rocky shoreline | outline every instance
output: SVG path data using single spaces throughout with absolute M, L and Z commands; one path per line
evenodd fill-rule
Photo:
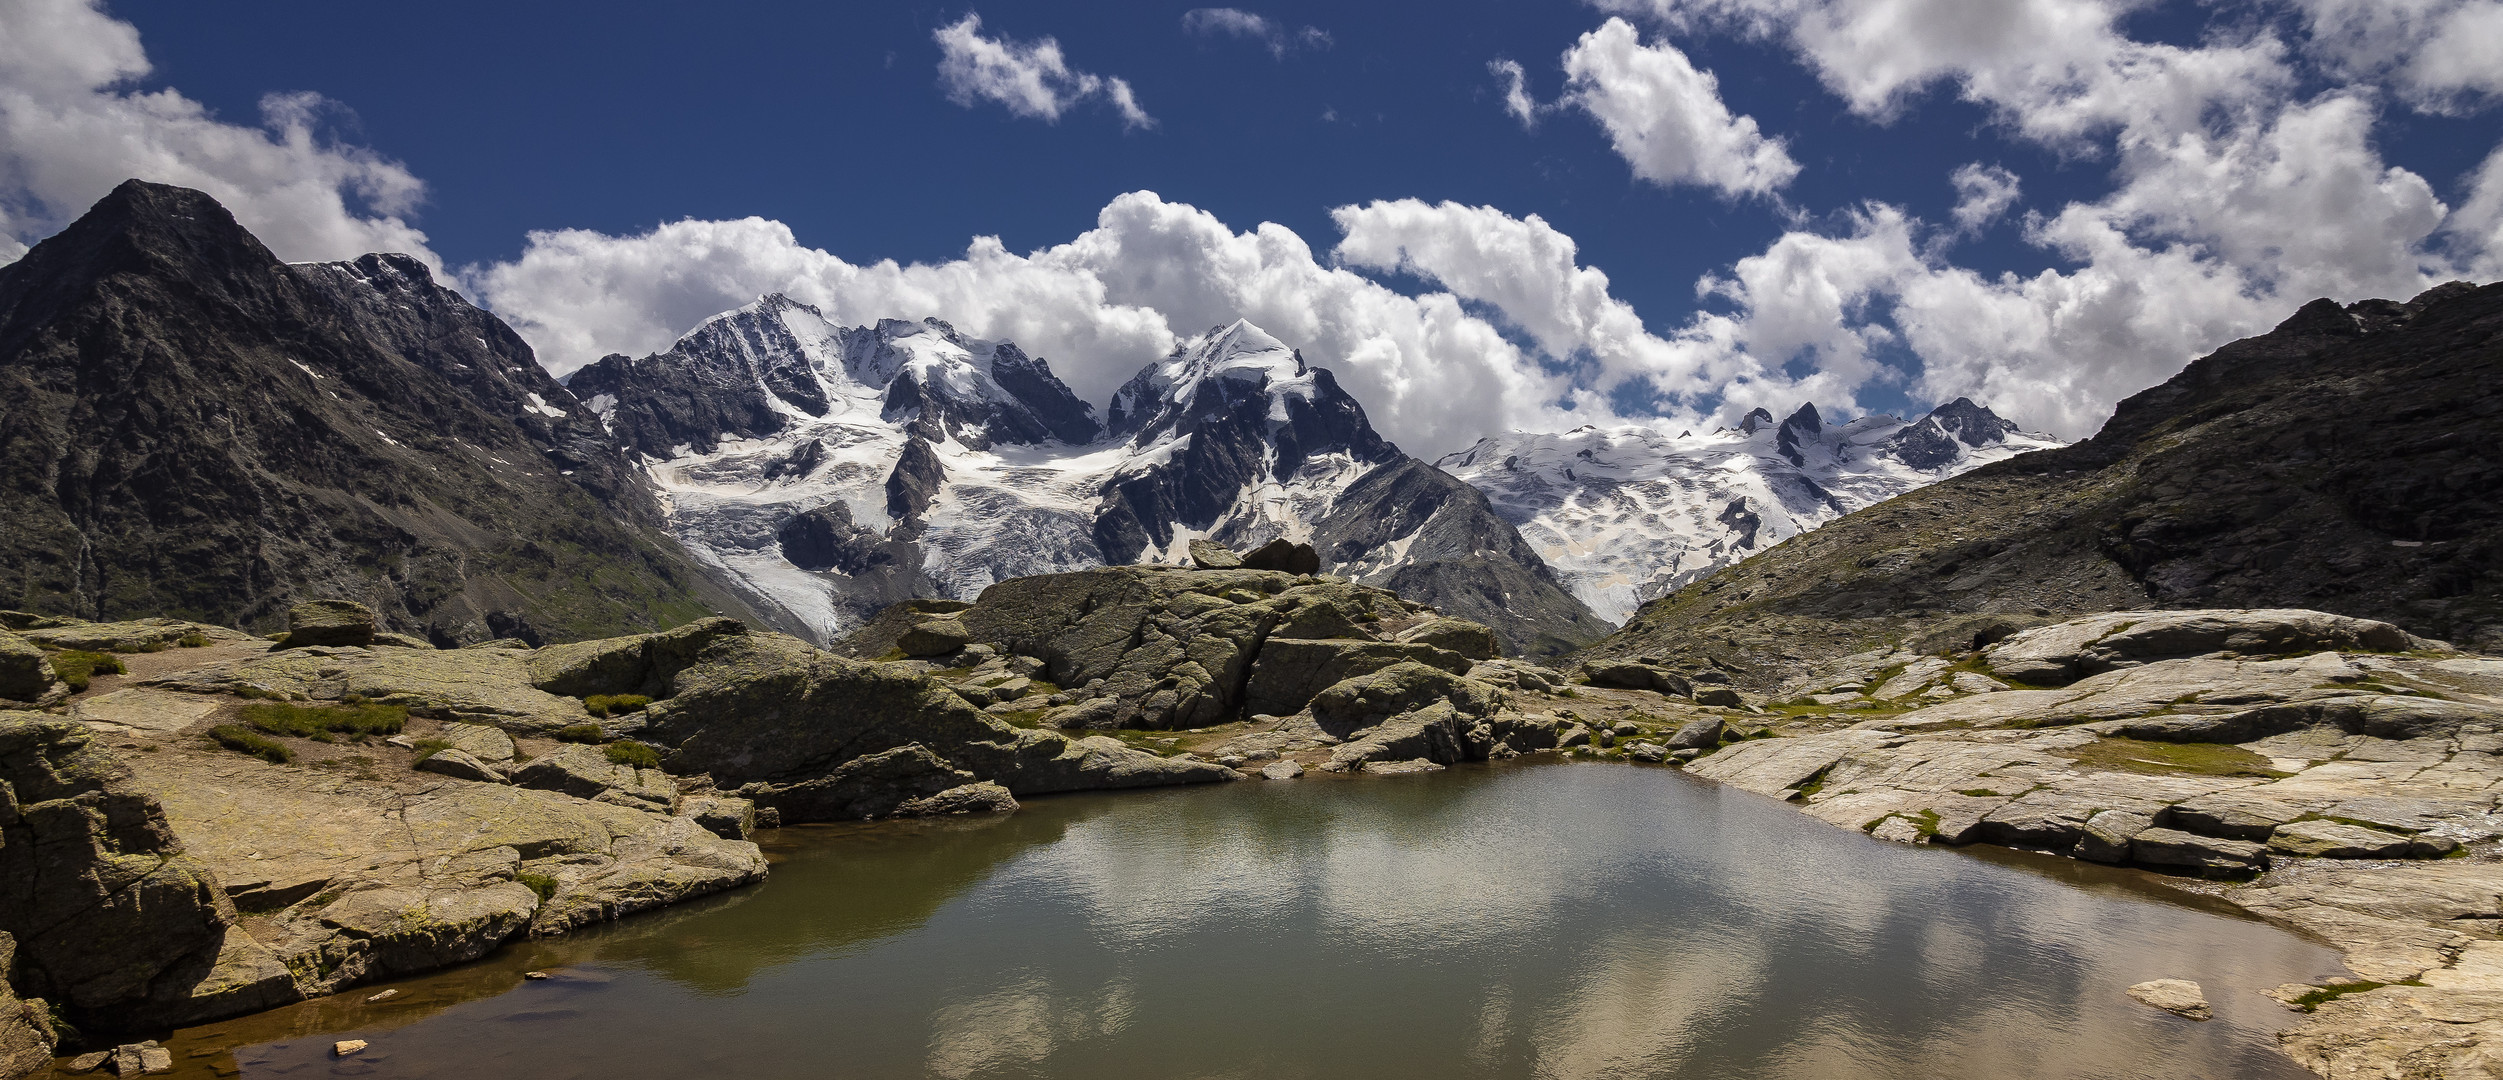
M 768 870 L 750 835 L 759 824 L 1014 810 L 1020 795 L 1335 773 L 1396 776 L 1538 752 L 1668 766 L 1796 805 L 1821 820 L 1901 843 L 1989 843 L 2192 876 L 2242 908 L 2340 947 L 2359 982 L 2257 989 L 2306 1012 L 2283 1037 L 2286 1052 L 2323 1076 L 2476 1075 L 2503 1017 L 2503 660 L 2464 655 L 2382 623 L 2302 611 L 2143 612 L 1988 626 L 1942 649 L 1887 648 L 1844 658 L 1767 695 L 1738 689 L 1752 674 L 1656 657 L 1613 658 L 1568 672 L 1502 657 L 1488 629 L 1333 577 L 1225 564 L 1116 568 L 1002 583 L 974 604 L 900 604 L 834 653 L 718 618 L 654 634 L 534 648 L 510 641 L 451 651 L 385 635 L 354 605 L 305 605 L 284 641 L 166 619 L 108 625 L 0 614 L 29 710 L 0 714 L 0 860 L 26 860 L 0 913 L 19 1008 L 0 1013 L 0 1059 L 20 1073 L 49 1062 L 60 1023 L 86 1041 L 242 1014 L 479 957 L 506 941 L 550 935 L 760 880 Z

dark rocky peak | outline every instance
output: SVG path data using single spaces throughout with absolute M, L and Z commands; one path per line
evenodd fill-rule
M 1795 466 L 1805 466 L 1805 456 L 1801 449 L 1803 443 L 1813 441 L 1822 433 L 1821 419 L 1813 403 L 1804 404 L 1780 425 L 1776 435 L 1777 451 Z M 1760 409 L 1756 411 L 1769 417 L 1769 413 Z M 1749 414 L 1751 423 L 1755 414 Z
M 866 333 L 846 336 L 847 364 L 861 382 L 885 387 L 882 415 L 890 421 L 907 421 L 931 440 L 952 440 L 979 451 L 995 443 L 1032 444 L 1055 440 L 1077 445 L 1092 441 L 1102 430 L 1091 409 L 1051 372 L 1046 362 L 1009 343 L 967 338 L 944 321 L 932 317 L 916 323 L 885 319 Z
M 1738 426 L 1738 430 L 1749 435 L 1755 434 L 1762 426 L 1772 423 L 1774 418 L 1768 410 L 1760 407 L 1751 411 L 1743 417 Z
M 1316 456 L 1344 454 L 1359 464 L 1380 464 L 1400 459 L 1399 450 L 1372 429 L 1360 405 L 1338 385 L 1329 370 L 1307 365 L 1300 354 L 1245 320 L 1211 332 L 1141 371 L 1114 396 L 1108 432 L 1139 451 L 1173 445 L 1174 453 L 1151 457 L 1113 481 L 1099 510 L 1095 536 L 1108 561 L 1129 562 L 1148 547 L 1170 544 L 1176 524 L 1203 530 L 1232 508 L 1245 487 L 1263 480 L 1288 481 Z
M 1938 406 L 1925 417 L 1925 421 L 1934 425 L 1966 445 L 1977 448 L 2006 442 L 2006 436 L 2021 431 L 2017 425 L 1999 416 L 1987 407 L 1979 405 L 1964 396 Z
M 22 607 L 101 618 L 172 613 L 231 625 L 266 624 L 301 596 L 354 597 L 379 610 L 390 627 L 453 642 L 507 635 L 497 626 L 615 631 L 697 611 L 695 568 L 653 527 L 660 513 L 593 418 L 543 373 L 517 334 L 436 282 L 417 259 L 383 254 L 332 264 L 285 265 L 205 193 L 133 181 L 0 273 L 0 405 L 0 546 L 0 565 Z

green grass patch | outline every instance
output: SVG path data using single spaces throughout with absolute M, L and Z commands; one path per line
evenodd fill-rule
M 454 748 L 454 744 L 446 740 L 429 738 L 414 741 L 415 756 L 413 761 L 422 761 L 443 750 Z
M 175 641 L 176 646 L 184 648 L 199 648 L 208 646 L 211 642 L 205 634 L 197 632 L 193 632 L 184 635 Z
M 312 739 L 328 743 L 344 736 L 354 741 L 362 741 L 370 736 L 398 734 L 404 727 L 409 713 L 405 706 L 372 704 L 329 706 L 306 706 L 276 702 L 259 702 L 242 707 L 241 717 L 250 726 L 268 734 Z
M 606 733 L 596 725 L 583 724 L 564 727 L 553 733 L 551 737 L 562 742 L 589 744 L 599 744 L 607 739 Z
M 1985 788 L 1960 790 L 1958 794 L 1968 797 L 1999 797 L 2001 793 Z
M 605 755 L 611 763 L 643 769 L 656 769 L 660 767 L 660 758 L 657 752 L 645 744 L 628 740 L 608 743 L 604 748 Z
M 92 676 L 127 674 L 127 667 L 119 657 L 107 653 L 78 650 L 66 650 L 52 655 L 50 659 L 57 677 L 74 692 L 84 692 L 90 687 Z
M 595 695 L 584 699 L 585 708 L 594 716 L 606 718 L 612 715 L 639 712 L 651 703 L 651 699 L 645 695 L 622 694 L 618 695 Z
M 169 643 L 161 641 L 156 641 L 137 644 L 126 644 L 113 646 L 112 651 L 118 653 L 153 653 L 165 651 L 172 647 Z
M 2292 775 L 2274 768 L 2268 758 L 2238 746 L 2214 743 L 2170 743 L 2107 736 L 2083 747 L 2056 752 L 2081 765 L 2105 770 L 2152 774 L 2182 774 L 2233 777 L 2277 778 Z
M 551 898 L 559 886 L 558 880 L 548 875 L 526 872 L 516 873 L 514 880 L 532 890 L 543 904 Z
M 214 727 L 207 733 L 210 738 L 225 748 L 260 758 L 274 764 L 287 764 L 293 761 L 292 751 L 285 745 L 241 725 L 227 724 Z
M 2390 985 L 2420 987 L 2427 984 L 2417 980 L 2406 980 L 2394 983 L 2361 981 L 2317 988 L 2293 999 L 2290 1003 L 2307 1013 L 2314 1012 L 2319 1005 L 2347 995 L 2366 992 Z

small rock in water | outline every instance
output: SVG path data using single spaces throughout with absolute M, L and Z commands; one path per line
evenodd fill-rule
M 2198 983 L 2180 979 L 2159 979 L 2130 986 L 2127 990 L 2128 995 L 2143 1004 L 2175 1013 L 2186 1018 L 2203 1021 L 2211 1018 L 2211 1010 Z
M 1305 771 L 1302 765 L 1290 760 L 1271 762 L 1259 771 L 1264 778 L 1274 780 L 1284 780 L 1300 778 Z
M 333 1050 L 335 1056 L 344 1057 L 355 1054 L 367 1048 L 369 1044 L 366 1040 L 343 1040 L 335 1043 Z
M 368 997 L 364 1000 L 369 1003 L 384 1001 L 398 995 L 399 991 L 395 989 L 387 989 Z
M 97 1051 L 70 1058 L 63 1070 L 72 1074 L 81 1074 L 93 1072 L 100 1068 L 115 1055 L 109 1051 Z
M 526 980 L 543 980 L 551 978 L 550 974 L 544 971 L 530 970 L 523 973 Z
M 2311 985 L 2300 983 L 2288 983 L 2260 992 L 2265 996 L 2277 1001 L 2290 1010 L 2298 1012 L 2304 1011 L 2305 1007 L 2298 1000 L 2320 989 Z
M 1656 763 L 1666 758 L 1668 753 L 1667 749 L 1659 744 L 1648 742 L 1638 742 L 1630 745 L 1627 749 L 1628 755 L 1640 761 Z
M 1423 758 L 1405 761 L 1393 762 L 1369 762 L 1363 765 L 1364 773 L 1378 775 L 1409 775 L 1441 771 L 1445 767 Z

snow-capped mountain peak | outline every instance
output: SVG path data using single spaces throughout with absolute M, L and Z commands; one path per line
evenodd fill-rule
M 1486 493 L 1500 516 L 1513 523 L 1579 598 L 1604 618 L 1621 623 L 1642 602 L 1843 514 L 1982 464 L 2059 443 L 2045 436 L 2029 435 L 1968 399 L 1957 399 L 1914 422 L 1880 414 L 1832 424 L 1811 404 L 1777 422 L 1769 410 L 1753 409 L 1737 425 L 1698 437 L 1687 431 L 1674 436 L 1647 427 L 1583 428 L 1556 434 L 1515 433 L 1488 439 L 1437 464 Z

